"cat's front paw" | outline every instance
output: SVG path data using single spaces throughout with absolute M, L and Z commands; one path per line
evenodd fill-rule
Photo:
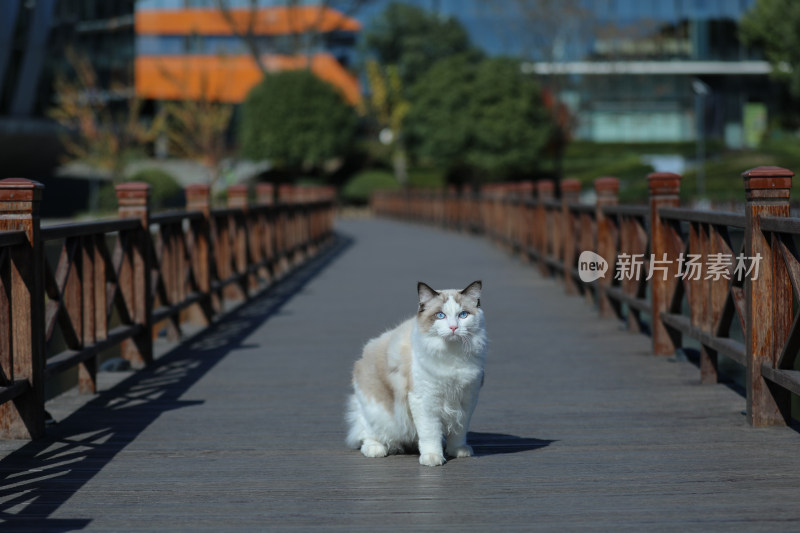
M 474 455 L 472 447 L 466 444 L 452 448 L 448 448 L 447 453 L 449 456 L 457 458 L 470 457 Z
M 385 457 L 388 455 L 388 450 L 386 446 L 380 443 L 374 442 L 370 442 L 368 443 L 364 443 L 361 447 L 361 453 L 366 457 L 372 458 Z
M 419 461 L 421 465 L 426 466 L 439 466 L 443 465 L 446 461 L 444 457 L 441 453 L 428 453 L 424 454 L 421 454 Z

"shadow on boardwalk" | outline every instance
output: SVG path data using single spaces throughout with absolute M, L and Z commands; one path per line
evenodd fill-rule
M 92 520 L 50 518 L 69 498 L 84 486 L 160 416 L 169 411 L 197 405 L 204 402 L 180 400 L 182 395 L 233 351 L 242 347 L 241 341 L 272 316 L 280 312 L 283 305 L 353 243 L 349 238 L 338 236 L 333 244 L 261 294 L 236 309 L 192 338 L 186 340 L 157 360 L 152 367 L 136 373 L 87 403 L 63 420 L 49 428 L 46 439 L 31 442 L 12 452 L 0 461 L 0 530 L 9 531 L 61 532 L 85 528 Z
M 518 436 L 496 433 L 468 432 L 468 441 L 472 447 L 477 457 L 524 452 L 543 448 L 556 441 L 550 440 L 519 437 Z

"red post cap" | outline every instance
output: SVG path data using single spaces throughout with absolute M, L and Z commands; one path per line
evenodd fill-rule
M 649 190 L 651 196 L 660 195 L 675 195 L 679 194 L 680 190 L 681 175 L 668 172 L 656 172 L 650 173 L 647 177 Z
M 617 194 L 619 190 L 619 178 L 607 176 L 605 177 L 596 178 L 593 183 L 595 191 L 599 194 Z
M 581 182 L 577 179 L 572 178 L 568 178 L 561 181 L 561 189 L 562 193 L 580 193 L 581 189 Z
M 742 172 L 746 190 L 761 189 L 791 189 L 794 172 L 785 168 L 774 166 L 761 166 Z
M 518 190 L 521 195 L 526 196 L 531 196 L 535 189 L 534 182 L 527 180 L 526 181 L 520 182 L 518 186 Z
M 23 178 L 7 178 L 0 181 L 0 201 L 7 202 L 33 202 L 41 200 L 41 192 L 45 186 L 39 182 L 30 180 Z
M 227 205 L 230 207 L 243 207 L 247 205 L 248 189 L 246 185 L 239 184 L 237 185 L 232 185 L 227 188 Z
M 115 189 L 119 206 L 145 206 L 149 201 L 150 194 L 152 186 L 143 182 L 128 182 L 116 186 Z
M 208 203 L 210 196 L 210 186 L 206 184 L 192 184 L 184 188 L 187 204 L 204 203 Z
M 293 200 L 294 194 L 294 186 L 287 184 L 283 184 L 278 186 L 278 192 L 280 201 L 284 203 L 289 203 Z
M 555 184 L 553 180 L 547 179 L 540 180 L 536 183 L 537 193 L 541 196 L 545 196 L 554 194 L 555 188 Z
M 256 186 L 256 194 L 258 203 L 266 205 L 273 203 L 274 199 L 274 185 L 271 183 L 258 183 Z

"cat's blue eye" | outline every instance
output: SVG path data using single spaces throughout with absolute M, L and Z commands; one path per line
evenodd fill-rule
M 447 316 L 442 312 L 437 312 L 435 316 L 438 319 L 443 319 Z
M 459 313 L 458 318 L 462 319 L 466 318 L 469 314 L 467 311 L 463 311 Z

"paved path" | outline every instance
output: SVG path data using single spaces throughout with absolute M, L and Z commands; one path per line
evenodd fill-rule
M 58 421 L 47 440 L 28 444 L 0 442 L 0 531 L 172 531 L 209 532 L 325 529 L 355 531 L 645 530 L 785 531 L 799 527 L 800 435 L 789 429 L 751 429 L 745 424 L 743 397 L 724 385 L 700 386 L 695 366 L 649 355 L 649 338 L 624 332 L 616 321 L 600 320 L 581 298 L 564 296 L 561 286 L 481 239 L 381 220 L 341 221 L 339 231 L 349 241 L 269 294 L 239 309 L 229 318 L 161 358 L 155 368 L 133 375 L 68 416 L 70 394 L 49 406 Z M 440 468 L 422 468 L 414 455 L 369 460 L 344 447 L 343 407 L 349 387 L 349 371 L 365 340 L 415 312 L 417 279 L 439 288 L 464 286 L 477 278 L 484 281 L 483 305 L 491 341 L 486 381 L 473 422 L 471 440 L 479 457 L 452 460 Z

